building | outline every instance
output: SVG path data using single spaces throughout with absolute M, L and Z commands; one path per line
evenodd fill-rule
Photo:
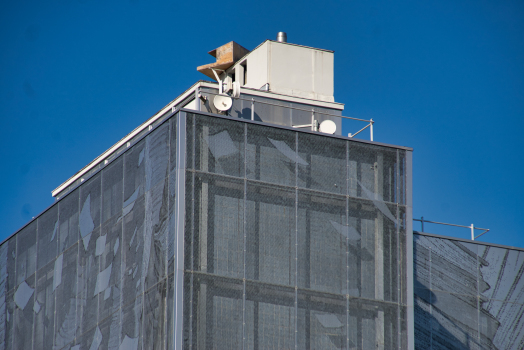
M 427 234 L 415 233 L 414 238 L 415 338 L 416 349 L 524 349 L 524 249 L 475 242 Z
M 0 349 L 350 349 L 481 348 L 517 348 L 522 340 L 522 305 L 516 308 L 500 307 L 496 302 L 522 303 L 524 290 L 520 277 L 524 264 L 524 252 L 512 249 L 512 269 L 493 246 L 482 250 L 478 245 L 420 233 L 413 235 L 411 193 L 412 149 L 341 136 L 342 104 L 333 101 L 333 52 L 269 39 L 250 52 L 233 41 L 211 52 L 217 61 L 197 69 L 218 82 L 199 82 L 52 192 L 58 201 L 0 245 Z M 503 281 L 500 288 L 480 287 L 480 281 Z M 373 121 L 365 121 L 372 132 Z M 504 271 L 503 279 L 493 271 Z

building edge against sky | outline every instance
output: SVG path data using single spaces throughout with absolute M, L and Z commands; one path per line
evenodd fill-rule
M 443 265 L 451 280 L 459 280 L 464 273 L 461 261 L 476 256 L 468 271 L 469 281 L 499 281 L 496 267 L 510 260 L 514 270 L 505 269 L 503 288 L 470 291 L 468 283 L 458 297 L 453 282 L 436 287 L 418 274 L 426 250 L 446 256 L 442 243 L 434 247 L 417 237 L 413 257 L 411 186 L 411 149 L 340 137 L 342 105 L 333 101 L 333 52 L 268 40 L 249 52 L 233 41 L 209 53 L 218 61 L 198 68 L 220 84 L 200 81 L 52 192 L 57 202 L 3 243 L 0 250 L 0 276 L 4 303 L 0 323 L 4 347 L 63 348 L 146 348 L 151 344 L 158 348 L 205 347 L 216 343 L 228 347 L 266 348 L 276 344 L 301 348 L 412 348 L 423 343 L 421 335 L 437 346 L 444 336 L 471 348 L 484 344 L 504 346 L 505 325 L 497 317 L 512 308 L 497 307 L 499 301 L 522 307 L 520 269 L 524 255 L 519 249 L 491 255 L 472 246 Z M 477 311 L 477 321 L 464 319 L 438 304 L 442 299 L 463 307 L 471 316 Z M 235 95 L 226 116 L 213 102 L 221 92 Z M 318 123 L 332 119 L 338 130 L 331 136 L 318 134 Z M 442 238 L 445 245 L 457 246 L 454 241 Z M 232 326 L 233 330 L 222 329 L 224 321 Z M 435 324 L 448 331 L 432 331 Z M 518 312 L 511 324 L 519 326 Z M 31 329 L 31 339 L 20 337 Z M 489 318 L 489 333 L 482 327 Z M 493 300 L 492 306 L 484 306 L 484 300 Z M 58 300 L 70 300 L 63 306 Z

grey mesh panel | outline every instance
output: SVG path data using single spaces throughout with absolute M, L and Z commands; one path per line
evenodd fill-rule
M 173 349 L 179 329 L 183 348 L 254 349 L 311 348 L 339 349 L 346 348 L 373 349 L 404 348 L 406 343 L 405 290 L 406 243 L 405 218 L 402 154 L 395 149 L 244 122 L 250 102 L 235 107 L 240 118 L 235 120 L 192 114 L 186 114 L 186 130 L 178 130 L 176 116 L 147 131 L 79 181 L 79 186 L 0 246 L 0 348 L 67 349 Z M 255 103 L 260 113 L 266 106 L 276 121 L 309 122 L 312 113 Z M 178 154 L 177 134 L 185 135 L 185 153 Z M 176 259 L 184 252 L 183 267 Z M 177 175 L 185 176 L 185 183 L 178 183 Z M 516 302 L 517 294 L 503 303 Z M 185 164 L 187 169 L 177 169 L 176 164 Z
M 246 123 L 243 131 L 229 121 L 196 116 L 194 130 L 188 125 L 187 157 L 196 163 L 195 169 L 187 172 L 186 203 L 186 251 L 184 302 L 184 347 L 189 349 L 216 348 L 278 349 L 283 348 L 357 348 L 361 349 L 402 348 L 407 344 L 405 281 L 406 258 L 405 209 L 400 191 L 400 162 L 395 149 L 363 145 L 358 143 Z M 216 154 L 223 156 L 203 141 L 209 135 L 220 135 L 223 153 L 234 155 L 235 164 L 245 164 L 245 171 L 225 173 L 208 160 Z M 215 321 L 218 317 L 227 321 L 231 327 L 224 331 Z M 226 133 L 229 125 L 234 125 L 233 131 Z
M 524 309 L 524 283 L 522 277 L 524 270 L 524 252 L 517 250 L 459 241 L 422 235 L 415 235 L 414 256 L 415 314 L 415 340 L 417 347 L 432 349 L 446 348 L 451 349 L 520 349 L 524 338 L 521 315 Z

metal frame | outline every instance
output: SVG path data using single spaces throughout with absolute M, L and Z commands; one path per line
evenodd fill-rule
M 155 126 L 148 125 L 149 132 L 151 132 L 178 113 L 176 133 L 176 180 L 175 182 L 176 194 L 174 206 L 175 250 L 173 304 L 174 311 L 173 315 L 174 327 L 173 340 L 175 349 L 182 348 L 183 340 L 184 268 L 184 239 L 186 204 L 185 199 L 186 185 L 186 176 L 187 160 L 186 156 L 187 122 L 187 117 L 188 113 L 193 113 L 237 121 L 239 119 L 230 117 L 191 110 L 172 108 L 171 113 L 164 115 Z M 406 156 L 407 161 L 406 181 L 410 183 L 411 179 L 411 152 L 408 152 Z M 129 148 L 150 134 L 145 132 L 141 137 L 137 138 L 130 143 L 127 147 Z M 270 126 L 279 129 L 285 129 L 293 131 L 299 131 L 290 127 L 272 125 Z M 267 123 L 245 120 L 241 122 L 263 125 L 268 125 Z M 329 135 L 322 135 L 328 137 L 333 137 L 338 139 L 349 140 L 345 137 L 341 137 Z M 110 164 L 116 160 L 126 152 L 123 152 L 107 163 Z M 410 245 L 410 232 L 408 229 L 407 236 L 407 244 Z M 406 148 L 388 145 L 384 145 L 391 148 L 406 149 Z M 310 131 L 300 131 L 304 133 L 319 135 Z M 411 205 L 409 194 L 406 204 Z M 406 216 L 408 217 L 411 213 L 409 206 Z M 91 173 L 90 177 L 95 176 L 99 171 Z M 408 268 L 407 272 L 408 280 L 410 277 L 410 271 Z M 371 143 L 366 141 L 354 140 L 363 143 Z M 408 301 L 410 300 L 409 291 L 409 283 L 408 286 Z M 412 189 L 407 185 L 406 192 Z M 410 222 L 405 225 L 409 229 Z M 349 143 L 346 143 L 346 152 L 348 147 Z M 410 264 L 409 257 L 406 264 Z M 294 203 L 298 203 L 296 197 Z M 346 203 L 346 215 L 347 213 L 347 201 Z M 408 329 L 408 340 L 410 334 Z M 294 165 L 298 168 L 298 163 Z M 299 299 L 295 296 L 295 301 Z M 298 132 L 296 136 L 298 139 Z
M 167 106 L 155 115 L 156 119 L 152 118 L 142 125 L 149 130 L 140 137 L 135 139 L 130 135 L 135 136 L 141 132 L 128 134 L 123 140 L 127 143 L 126 148 L 128 149 L 141 140 L 167 120 L 177 113 L 182 111 L 190 113 L 197 113 L 208 116 L 238 121 L 239 119 L 228 116 L 199 111 L 183 108 L 175 108 L 176 101 L 182 101 L 188 98 L 192 94 L 198 98 L 199 89 L 195 90 L 191 88 L 182 95 L 184 98 L 180 100 L 176 98 L 175 102 L 169 105 L 171 112 L 162 114 L 161 113 L 168 110 Z M 110 159 L 119 148 L 112 147 L 97 158 L 75 175 L 65 182 L 58 188 L 52 191 L 53 196 L 60 194 L 77 180 L 101 163 L 104 165 L 99 169 L 86 177 L 84 181 L 69 189 L 65 194 L 56 200 L 61 200 L 83 183 L 96 174 L 102 169 L 119 157 Z M 382 146 L 410 151 L 414 148 L 403 146 L 395 145 L 379 142 L 360 139 L 351 139 L 351 141 L 356 142 L 373 145 Z M 3 240 L 0 245 L 7 241 L 13 236 L 27 226 L 57 203 L 55 201 L 32 219 Z M 297 129 L 281 125 L 271 124 L 271 127 L 282 129 L 298 131 Z M 242 122 L 250 123 L 260 125 L 269 125 L 266 123 L 253 120 L 242 119 Z M 348 137 L 340 135 L 321 134 L 321 135 L 344 140 L 348 140 Z M 318 133 L 306 130 L 300 130 L 300 132 L 319 135 Z M 202 82 L 195 84 L 195 89 L 200 86 L 204 86 Z M 153 124 L 156 124 L 151 128 L 149 127 Z
M 474 224 L 472 224 L 468 226 L 453 224 L 447 223 L 424 220 L 424 217 L 421 217 L 421 219 L 413 219 L 413 221 L 417 221 L 421 222 L 421 229 L 423 233 L 424 231 L 424 224 L 425 222 L 430 223 L 444 225 L 457 227 L 468 228 L 471 230 L 471 240 L 473 241 L 488 232 L 490 229 L 475 227 L 474 228 Z M 475 231 L 473 230 L 485 230 L 480 234 L 476 236 L 475 235 Z
M 349 137 L 341 135 L 323 134 L 324 133 L 313 132 L 309 130 L 299 130 L 295 128 L 288 126 L 275 124 L 271 124 L 254 120 L 245 119 L 241 119 L 234 117 L 223 115 L 215 114 L 203 111 L 197 111 L 189 109 L 184 108 L 180 108 L 179 111 L 185 111 L 189 113 L 197 113 L 202 115 L 238 121 L 260 125 L 269 126 L 276 128 L 288 130 L 298 131 L 311 134 L 319 135 L 345 140 L 350 140 L 356 142 L 363 143 L 371 145 L 389 147 L 389 148 L 400 149 L 408 151 L 413 151 L 413 148 L 409 147 L 390 144 L 375 141 L 371 141 L 360 139 L 353 139 Z
M 272 128 L 293 131 L 295 135 L 295 148 L 298 141 L 299 134 L 298 131 L 302 132 L 302 133 L 318 135 L 318 133 L 304 130 L 298 130 L 288 126 L 270 125 L 266 123 L 253 121 L 246 119 L 240 119 L 223 115 L 217 115 L 205 112 L 196 112 L 192 110 L 181 109 L 181 111 L 196 115 L 219 118 L 243 123 L 244 131 L 244 138 L 247 138 L 246 129 L 250 123 L 253 124 L 268 126 Z M 413 288 L 409 284 L 406 286 L 407 294 L 403 299 L 400 299 L 396 302 L 381 301 L 381 303 L 388 304 L 406 306 L 406 311 L 412 315 L 408 317 L 408 329 L 407 333 L 408 344 L 414 344 L 414 326 L 410 326 L 409 325 L 414 325 L 413 315 Z M 406 273 L 404 278 L 408 281 L 413 280 L 412 271 L 412 248 L 412 232 L 411 230 L 412 222 L 406 222 L 406 244 L 407 254 L 405 262 L 406 264 Z M 275 187 L 284 187 L 288 190 L 290 190 L 294 187 L 295 229 L 295 247 L 297 244 L 298 237 L 297 230 L 298 228 L 296 220 L 298 220 L 298 213 L 297 213 L 299 202 L 297 197 L 300 190 L 299 191 L 296 181 L 293 187 L 289 185 L 283 186 L 272 184 Z M 406 183 L 411 184 L 411 153 L 409 150 L 406 157 L 410 157 L 406 161 L 406 170 L 403 174 L 404 179 L 399 179 L 397 186 L 397 192 Z M 295 286 L 289 286 L 288 290 L 294 294 L 294 304 L 295 319 L 297 319 L 298 305 L 298 288 L 295 280 Z M 245 264 L 246 254 L 246 221 L 246 216 L 243 217 L 244 233 L 244 247 L 243 258 Z M 235 180 L 242 181 L 239 177 L 220 174 L 221 175 L 211 174 L 208 176 L 214 176 L 226 179 L 230 178 Z M 399 154 L 402 152 L 403 148 L 397 147 L 397 174 L 399 174 L 399 167 L 405 164 L 399 164 L 398 159 Z M 341 197 L 345 198 L 345 210 L 347 216 L 348 214 L 348 201 L 349 195 L 341 195 Z M 246 274 L 244 277 L 242 295 L 243 304 L 245 301 L 245 292 L 246 282 L 245 283 Z M 248 180 L 244 177 L 244 192 L 243 197 L 245 202 L 247 196 L 246 185 Z M 298 338 L 297 328 L 298 324 L 295 322 L 295 349 L 298 345 L 297 336 Z M 407 190 L 409 199 L 405 199 L 410 206 L 411 204 L 411 189 Z M 346 156 L 347 158 L 349 156 L 348 151 L 350 146 L 349 142 L 345 142 Z M 411 207 L 406 208 L 406 216 L 411 219 Z M 298 174 L 298 162 L 295 162 L 295 174 Z M 347 297 L 346 309 L 348 309 L 351 298 Z M 318 191 L 309 189 L 303 189 L 309 193 L 314 193 Z M 335 137 L 335 138 L 349 141 L 348 137 Z M 298 276 L 298 265 L 295 265 L 295 276 Z M 204 171 L 194 170 L 195 173 L 207 173 Z M 369 200 L 362 198 L 358 198 L 359 200 L 364 202 Z M 399 336 L 399 348 L 401 348 L 401 336 Z M 250 182 L 257 183 L 262 181 L 252 180 L 251 178 Z M 339 195 L 335 194 L 331 193 L 328 195 L 338 197 Z M 231 278 L 231 280 L 236 280 L 240 282 L 240 278 Z M 244 333 L 245 326 L 242 322 L 242 328 Z M 247 141 L 244 145 L 244 152 L 246 149 Z M 246 168 L 246 162 L 244 162 L 244 172 Z M 399 320 L 401 316 L 399 308 L 399 312 L 398 316 Z M 242 314 L 242 316 L 245 322 L 245 314 Z M 409 347 L 409 349 L 414 349 L 414 345 Z M 385 146 L 391 148 L 395 148 L 395 146 Z M 334 137 L 331 135 L 325 135 L 323 136 Z M 400 228 L 397 226 L 397 234 Z M 266 283 L 260 282 L 261 286 Z M 297 180 L 297 175 L 295 175 L 295 181 Z M 203 272 L 199 275 L 206 275 Z M 366 142 L 358 141 L 364 143 L 369 143 L 371 142 Z M 346 167 L 348 160 L 346 157 Z M 246 207 L 244 202 L 244 211 Z M 399 203 L 390 203 L 394 205 Z M 199 272 L 194 272 L 195 274 L 199 274 Z M 244 157 L 246 157 L 246 153 L 244 153 Z M 298 254 L 297 250 L 294 254 Z M 242 342 L 246 342 L 244 338 Z M 176 286 L 178 290 L 180 287 Z M 399 299 L 401 296 L 399 293 Z
M 407 255 L 406 260 L 407 286 L 407 336 L 408 340 L 407 347 L 410 350 L 415 350 L 415 331 L 414 308 L 414 278 L 413 274 L 414 270 L 413 253 L 413 223 L 412 219 L 413 213 L 412 188 L 412 152 L 406 152 L 405 159 L 405 189 L 406 221 L 406 245 Z
M 184 289 L 183 285 L 184 277 L 184 247 L 185 211 L 186 159 L 186 112 L 179 112 L 177 120 L 177 145 L 176 184 L 175 217 L 176 224 L 175 233 L 175 242 L 176 246 L 175 251 L 175 268 L 174 277 L 175 281 L 174 296 L 174 340 L 173 344 L 175 349 L 182 349 L 183 341 L 183 295 Z
M 428 233 L 423 232 L 413 231 L 413 235 L 425 236 L 443 239 L 456 241 L 460 242 L 477 244 L 482 245 L 489 247 L 508 249 L 524 252 L 524 248 L 498 244 L 490 243 L 486 242 L 476 241 L 472 242 L 471 240 L 467 239 L 459 238 L 448 236 L 441 235 Z
M 312 111 L 312 119 L 311 124 L 296 125 L 292 125 L 293 128 L 307 128 L 311 127 L 311 131 L 318 131 L 318 121 L 314 119 L 315 109 L 308 109 L 289 106 L 282 106 L 274 103 L 259 101 L 255 101 L 259 103 L 289 109 L 305 111 Z M 352 138 L 366 129 L 370 127 L 370 141 L 373 141 L 374 137 L 373 136 L 373 126 L 374 122 L 373 119 L 368 120 L 340 115 L 333 114 L 325 112 L 319 112 L 320 114 L 340 118 L 351 120 L 366 122 L 369 124 L 367 125 L 355 133 L 349 133 L 347 137 Z M 235 99 L 246 101 L 251 101 L 251 120 L 254 120 L 254 102 L 255 102 L 253 98 L 250 99 L 239 97 Z M 206 91 L 205 93 L 215 95 L 221 95 L 220 89 L 218 94 L 210 91 Z

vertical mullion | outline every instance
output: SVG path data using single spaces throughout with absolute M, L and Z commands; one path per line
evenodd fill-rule
M 41 216 L 34 220 L 36 226 L 35 241 L 35 252 L 36 254 L 35 261 L 34 284 L 33 303 L 37 302 L 38 280 L 38 243 L 39 225 L 38 225 L 41 218 Z M 35 326 L 34 328 L 36 317 L 36 312 L 33 312 L 33 321 L 31 325 L 31 347 L 34 348 L 34 333 Z
M 190 238 L 191 242 L 190 255 L 190 277 L 189 296 L 190 300 L 189 307 L 189 349 L 193 349 L 193 326 L 194 322 L 193 317 L 194 290 L 194 252 L 194 221 L 195 193 L 194 187 L 195 185 L 195 174 L 193 170 L 191 173 L 191 209 L 190 207 L 191 212 L 190 217 L 191 217 L 190 228 Z
M 100 201 L 99 208 L 100 214 L 99 212 L 100 217 L 99 222 L 99 237 L 103 236 L 102 235 L 103 218 L 104 200 L 104 186 L 103 188 L 105 173 L 108 168 L 103 168 L 100 172 Z M 100 327 L 100 293 L 96 295 L 97 301 L 97 321 L 96 326 L 98 330 Z M 101 265 L 103 254 L 101 254 L 98 259 L 98 268 L 99 266 L 98 274 L 104 270 Z M 142 306 L 142 312 L 144 312 L 144 303 L 143 301 Z M 80 216 L 81 208 L 79 205 L 79 218 Z M 145 283 L 143 283 L 144 290 L 145 292 Z M 116 162 L 112 163 L 108 163 L 114 165 Z M 116 161 L 116 158 L 112 160 Z M 96 337 L 96 330 L 95 335 Z M 112 190 L 111 193 L 112 196 Z M 79 222 L 80 225 L 80 219 Z
M 430 319 L 434 318 L 432 310 L 433 312 L 432 301 L 433 303 L 432 296 L 433 292 L 432 291 L 432 250 L 430 245 L 429 247 L 429 262 L 428 266 L 429 286 L 430 291 L 429 294 L 429 303 Z M 430 322 L 430 349 L 432 349 L 432 344 L 433 330 L 432 325 Z
M 243 177 L 244 183 L 243 206 L 243 270 L 243 289 L 242 312 L 242 349 L 246 349 L 246 316 L 245 318 L 246 310 L 246 260 L 247 238 L 247 217 L 246 213 L 247 207 L 247 177 L 246 173 L 247 155 L 247 124 L 244 124 L 244 166 Z
M 403 297 L 401 288 L 402 284 L 402 274 L 401 265 L 403 262 L 403 258 L 405 255 L 401 250 L 402 245 L 401 242 L 400 228 L 401 222 L 399 214 L 399 182 L 400 174 L 399 151 L 397 148 L 396 153 L 396 164 L 395 168 L 396 174 L 395 188 L 396 210 L 396 217 L 397 221 L 396 226 L 397 264 L 397 306 L 397 316 L 398 342 L 397 340 L 399 350 L 401 349 L 401 331 L 402 327 L 401 326 L 402 322 L 401 315 L 401 311 L 402 299 Z
M 414 341 L 414 290 L 413 286 L 414 282 L 413 253 L 413 247 L 412 210 L 413 206 L 412 199 L 412 151 L 404 151 L 403 156 L 403 173 L 402 177 L 403 185 L 402 197 L 405 210 L 405 219 L 404 226 L 405 232 L 404 239 L 405 249 L 404 253 L 406 258 L 404 267 L 405 271 L 405 298 L 406 316 L 407 340 L 406 347 L 411 350 L 415 348 Z
M 121 188 L 122 194 L 122 203 L 121 214 L 122 218 L 121 227 L 121 235 L 120 240 L 122 244 L 120 256 L 120 274 L 121 278 L 120 283 L 120 290 L 121 292 L 119 300 L 119 308 L 118 312 L 120 313 L 120 331 L 122 331 L 123 319 L 123 293 L 125 269 L 126 269 L 124 257 L 124 236 L 125 222 L 123 214 L 123 203 L 125 200 L 125 195 L 124 190 L 125 188 L 126 158 L 130 152 L 128 147 L 122 156 L 122 184 Z M 165 322 L 165 326 L 167 329 L 167 317 L 166 315 Z M 167 292 L 166 294 L 166 306 L 167 304 Z
M 191 157 L 192 161 L 191 168 L 191 216 L 190 238 L 191 242 L 190 259 L 190 298 L 189 325 L 190 332 L 189 339 L 190 340 L 189 349 L 193 349 L 193 340 L 194 336 L 193 327 L 195 321 L 193 317 L 194 291 L 194 269 L 195 254 L 194 256 L 195 248 L 195 183 L 196 179 L 195 175 L 196 159 L 196 132 L 195 117 L 193 116 L 190 121 L 192 130 L 191 151 Z
M 168 217 L 167 232 L 165 244 L 166 245 L 165 264 L 165 270 L 166 294 L 164 297 L 166 308 L 164 312 L 164 324 L 163 326 L 164 330 L 163 334 L 167 335 L 163 341 L 163 347 L 166 348 L 168 343 L 167 338 L 168 331 L 167 327 L 168 321 L 167 303 L 168 299 L 169 283 L 169 256 L 170 236 L 171 230 L 170 231 L 171 218 L 170 214 L 171 204 L 171 190 L 170 186 L 171 182 L 170 180 L 171 172 L 171 152 L 172 130 L 172 124 L 173 120 L 170 116 L 167 121 L 168 135 L 168 152 L 167 177 L 168 194 L 167 199 Z M 123 160 L 123 169 L 122 192 L 123 192 L 125 181 L 125 157 Z M 121 254 L 121 276 L 123 276 L 125 272 L 123 263 L 122 258 L 123 254 Z M 122 227 L 122 242 L 124 242 L 123 239 L 123 224 Z M 120 308 L 123 307 L 121 303 Z M 122 197 L 124 201 L 124 196 L 122 196 Z
M 349 143 L 350 142 L 346 141 L 346 193 L 345 197 L 346 223 L 346 229 L 348 234 L 346 236 L 346 347 L 349 347 L 350 329 L 349 324 L 349 280 L 350 276 L 349 265 Z
M 186 151 L 186 112 L 180 112 L 177 119 L 177 146 L 176 189 L 175 206 L 176 228 L 175 232 L 176 246 L 176 259 L 175 263 L 176 269 L 174 276 L 175 281 L 174 296 L 175 323 L 174 324 L 174 345 L 175 349 L 182 349 L 183 327 L 183 296 L 184 288 L 183 284 L 184 276 L 184 266 L 185 212 L 185 191 Z
M 479 348 L 481 345 L 481 333 L 480 326 L 481 328 L 480 321 L 480 306 L 481 308 L 480 299 L 480 285 L 479 281 L 480 277 L 480 273 L 479 269 L 480 265 L 478 253 L 478 247 L 477 245 L 476 262 L 476 273 L 477 291 L 476 295 L 477 303 L 477 322 L 478 340 Z
M 295 187 L 295 275 L 295 279 L 294 283 L 295 287 L 295 303 L 294 307 L 295 317 L 295 349 L 298 349 L 298 134 L 299 133 L 295 132 Z
M 477 252 L 476 256 L 477 260 L 477 267 L 476 276 L 475 276 L 477 280 L 477 323 L 478 337 L 479 347 L 481 346 L 480 325 L 480 274 L 480 269 L 479 252 L 478 250 L 479 246 L 477 246 Z

